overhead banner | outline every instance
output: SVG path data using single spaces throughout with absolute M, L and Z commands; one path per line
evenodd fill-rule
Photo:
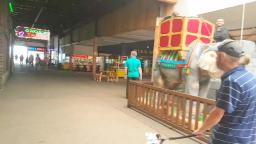
M 32 39 L 41 40 L 49 40 L 50 38 L 50 31 L 45 29 L 31 28 L 29 27 L 17 26 L 15 30 L 16 36 L 20 38 Z

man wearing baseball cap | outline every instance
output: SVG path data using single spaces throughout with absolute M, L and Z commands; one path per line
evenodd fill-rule
M 216 48 L 217 54 L 217 65 L 224 73 L 221 78 L 222 81 L 221 86 L 217 93 L 216 98 L 216 105 L 210 113 L 200 128 L 193 133 L 199 136 L 203 136 L 206 131 L 212 129 L 212 134 L 209 141 L 210 144 L 252 144 L 256 143 L 256 79 L 253 74 L 249 72 L 242 66 L 240 64 L 239 60 L 244 54 L 240 45 L 239 41 L 225 40 Z

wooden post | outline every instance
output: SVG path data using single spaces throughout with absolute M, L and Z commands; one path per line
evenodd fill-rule
M 153 82 L 154 71 L 156 70 L 156 66 L 157 58 L 159 54 L 159 48 L 158 50 L 159 44 L 159 40 L 160 24 L 161 18 L 157 18 L 156 22 L 155 33 L 154 43 L 153 54 L 152 69 L 151 81 Z
M 159 0 L 159 1 L 163 2 L 167 2 L 169 3 L 164 3 L 160 4 L 160 17 L 157 18 L 156 21 L 155 33 L 154 42 L 153 54 L 152 69 L 151 82 L 153 82 L 154 75 L 154 71 L 157 69 L 156 66 L 157 59 L 159 55 L 159 48 L 158 50 L 159 44 L 159 39 L 160 27 L 160 23 L 162 19 L 161 17 L 169 16 L 173 14 L 174 8 L 174 6 L 176 2 L 176 0 Z
M 98 43 L 98 38 L 96 37 L 94 38 L 93 51 L 93 70 L 92 71 L 93 75 L 93 79 L 96 80 L 96 58 L 98 55 L 98 45 L 97 41 Z

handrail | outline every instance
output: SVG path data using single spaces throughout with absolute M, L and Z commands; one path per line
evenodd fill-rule
M 212 108 L 215 106 L 215 101 L 210 99 L 203 98 L 182 93 L 175 91 L 157 87 L 149 84 L 145 84 L 145 82 L 130 81 L 127 86 L 128 90 L 128 107 L 135 109 L 138 111 L 142 112 L 147 115 L 155 118 L 186 133 L 191 134 L 191 132 L 200 127 Z M 207 141 L 207 137 L 200 140 Z

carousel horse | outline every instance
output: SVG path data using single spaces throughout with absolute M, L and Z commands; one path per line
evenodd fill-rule
M 207 97 L 208 92 L 210 88 L 210 82 L 211 78 L 219 78 L 223 73 L 216 65 L 216 61 L 217 55 L 215 51 L 212 51 L 212 49 L 216 49 L 222 42 L 210 44 L 205 44 L 200 42 L 198 43 L 192 43 L 190 47 L 193 48 L 193 53 L 191 53 L 190 60 L 189 71 L 187 75 L 184 69 L 169 69 L 165 67 L 161 67 L 159 62 L 157 68 L 154 69 L 153 76 L 153 84 L 156 86 L 170 89 L 175 90 L 182 82 L 186 93 L 195 96 Z M 245 65 L 248 70 L 254 73 L 256 72 L 256 46 L 254 42 L 250 41 L 242 40 L 241 43 L 242 48 L 245 54 L 240 60 L 240 64 Z M 179 70 L 182 75 L 179 75 Z

